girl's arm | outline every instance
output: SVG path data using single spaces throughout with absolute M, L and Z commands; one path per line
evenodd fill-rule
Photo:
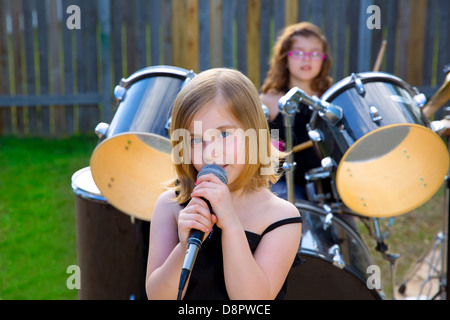
M 186 248 L 179 244 L 177 229 L 177 221 L 174 212 L 179 206 L 169 198 L 174 196 L 174 192 L 168 191 L 160 196 L 155 205 L 150 228 L 150 237 L 146 281 L 146 291 L 149 299 L 176 299 L 178 291 L 178 284 L 183 261 Z
M 207 235 L 215 221 L 211 221 L 211 215 L 205 202 L 199 199 L 192 199 L 184 209 L 173 200 L 174 196 L 174 191 L 167 191 L 161 195 L 156 203 L 152 217 L 150 236 L 148 262 L 147 266 L 146 287 L 147 295 L 149 299 L 176 299 L 178 294 L 178 290 L 183 261 L 185 256 L 187 242 L 191 229 L 197 229 L 203 231 Z

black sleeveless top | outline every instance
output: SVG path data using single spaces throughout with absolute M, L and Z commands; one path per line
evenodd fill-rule
M 225 284 L 223 265 L 222 245 L 221 238 L 221 229 L 215 225 L 212 230 L 207 239 L 203 242 L 202 247 L 199 251 L 193 268 L 184 298 L 184 300 L 229 300 Z M 272 224 L 260 235 L 252 232 L 246 231 L 245 232 L 251 252 L 254 253 L 260 241 L 265 234 L 282 225 L 293 223 L 298 223 L 302 222 L 302 217 L 295 217 L 281 220 Z M 277 299 L 284 299 L 287 289 L 287 279 L 276 298 Z M 294 263 L 296 265 L 302 262 L 297 253 Z

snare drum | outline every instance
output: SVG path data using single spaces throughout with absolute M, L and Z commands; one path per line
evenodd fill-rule
M 110 125 L 103 123 L 98 125 L 96 131 L 100 138 L 100 142 L 92 154 L 90 165 L 95 183 L 109 203 L 125 213 L 143 220 L 150 221 L 154 205 L 159 196 L 164 190 L 164 184 L 175 177 L 171 159 L 171 143 L 169 138 L 168 125 L 175 99 L 177 95 L 188 81 L 193 77 L 194 73 L 180 68 L 168 66 L 153 66 L 141 70 L 122 80 L 114 90 L 116 111 Z
M 110 205 L 102 195 L 93 180 L 90 168 L 86 167 L 74 173 L 72 177 L 72 188 L 76 196 L 75 203 L 76 212 L 77 264 L 80 269 L 80 289 L 77 296 L 81 300 L 113 300 L 146 299 L 145 286 L 145 277 L 148 252 L 149 222 L 134 219 Z
M 367 280 L 372 273 L 368 272 L 368 267 L 374 265 L 373 261 L 367 248 L 357 232 L 335 215 L 331 216 L 321 208 L 306 201 L 298 201 L 296 205 L 303 219 L 301 244 L 298 253 L 305 263 L 293 267 L 288 275 L 287 294 L 286 299 L 293 300 L 368 300 L 381 299 L 382 294 L 377 285 L 372 282 L 368 285 Z
M 322 158 L 331 157 L 338 165 L 336 172 L 336 184 L 339 197 L 352 210 L 359 214 L 371 217 L 390 217 L 408 212 L 418 207 L 430 199 L 443 183 L 449 164 L 447 148 L 438 135 L 429 128 L 430 124 L 421 111 L 418 102 L 420 97 L 412 87 L 400 79 L 392 75 L 378 72 L 367 72 L 348 77 L 337 83 L 325 92 L 322 99 L 343 109 L 343 118 L 335 125 L 322 118 L 319 111 L 314 111 L 309 124 L 309 133 L 314 142 L 316 150 Z

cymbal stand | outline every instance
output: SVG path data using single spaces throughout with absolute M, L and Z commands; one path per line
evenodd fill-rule
M 387 231 L 382 234 L 380 227 L 379 218 L 372 218 L 373 223 L 375 232 L 374 236 L 377 243 L 375 249 L 381 253 L 382 258 L 388 262 L 390 267 L 391 289 L 391 295 L 393 300 L 395 296 L 394 293 L 395 280 L 394 273 L 395 264 L 397 260 L 402 254 L 398 254 L 388 253 L 388 245 L 383 241 L 388 237 L 389 231 L 393 224 L 394 218 L 389 218 L 389 223 L 387 227 Z
M 295 203 L 294 169 L 295 171 L 296 164 L 293 160 L 293 151 L 292 132 L 292 128 L 295 122 L 295 116 L 298 111 L 299 113 L 299 104 L 301 100 L 295 93 L 294 91 L 290 90 L 287 94 L 280 99 L 278 104 L 279 110 L 282 113 L 285 130 L 285 137 L 286 141 L 285 152 L 287 153 L 286 160 L 283 164 L 283 169 L 286 175 L 287 193 L 287 200 L 295 205 Z
M 320 116 L 335 125 L 343 118 L 343 112 L 341 107 L 329 103 L 314 96 L 310 96 L 300 89 L 294 86 L 287 94 L 280 98 L 278 103 L 279 111 L 282 112 L 286 135 L 286 143 L 287 161 L 282 165 L 286 173 L 287 191 L 287 200 L 295 204 L 294 185 L 294 179 L 293 175 L 296 164 L 293 160 L 292 131 L 292 127 L 294 124 L 295 114 L 300 111 L 299 108 L 299 103 L 303 101 L 310 109 L 319 111 Z

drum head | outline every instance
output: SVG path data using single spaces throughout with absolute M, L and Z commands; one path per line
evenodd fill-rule
M 100 191 L 94 181 L 92 177 L 90 166 L 85 168 L 81 169 L 74 173 L 71 180 L 72 182 L 72 189 L 76 195 L 86 199 L 98 202 L 106 202 L 106 199 L 102 195 Z
M 354 143 L 344 155 L 338 167 L 336 176 L 337 188 L 343 202 L 351 209 L 361 215 L 371 217 L 389 217 L 399 215 L 415 209 L 430 199 L 442 184 L 449 167 L 449 158 L 447 149 L 441 138 L 427 127 L 415 124 L 394 124 L 372 131 Z
M 90 162 L 94 181 L 105 197 L 113 206 L 125 213 L 150 222 L 155 202 L 164 190 L 164 185 L 175 178 L 171 158 L 171 147 L 170 140 L 161 136 L 149 133 L 129 133 L 117 135 L 104 141 L 97 146 L 93 153 Z

